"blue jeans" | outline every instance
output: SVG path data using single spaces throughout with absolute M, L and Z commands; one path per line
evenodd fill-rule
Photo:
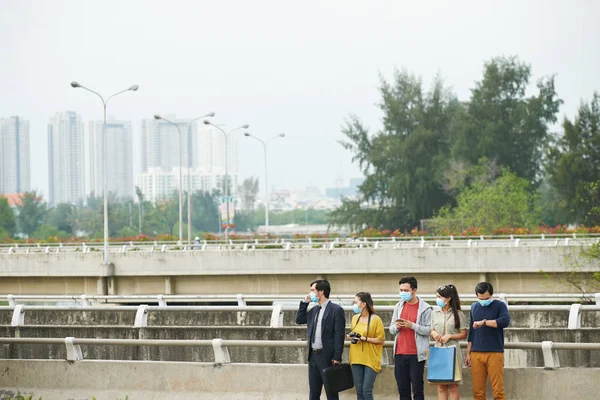
M 359 364 L 352 364 L 352 371 L 354 383 L 357 395 L 357 400 L 373 400 L 373 389 L 375 381 L 377 374 L 373 369 L 367 366 Z

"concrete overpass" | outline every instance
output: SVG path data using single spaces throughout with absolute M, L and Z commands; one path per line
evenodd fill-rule
M 306 290 L 310 281 L 317 276 L 331 280 L 335 294 L 351 294 L 363 289 L 376 293 L 389 293 L 396 291 L 398 278 L 410 273 L 419 279 L 421 292 L 431 293 L 439 284 L 452 282 L 463 292 L 470 292 L 478 281 L 487 280 L 493 283 L 497 291 L 515 293 L 569 292 L 574 289 L 556 283 L 549 278 L 569 271 L 565 258 L 598 239 L 566 239 L 551 240 L 515 240 L 376 242 L 347 245 L 343 243 L 296 245 L 282 243 L 275 246 L 235 245 L 219 245 L 196 251 L 175 246 L 113 246 L 110 253 L 111 265 L 102 265 L 102 252 L 83 249 L 50 249 L 4 251 L 0 253 L 0 293 L 23 294 L 110 294 L 120 295 L 141 294 L 255 293 L 264 294 L 301 293 Z M 591 273 L 592 265 L 581 268 L 580 273 Z

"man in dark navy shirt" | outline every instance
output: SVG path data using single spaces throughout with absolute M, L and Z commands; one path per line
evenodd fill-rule
M 481 282 L 476 285 L 475 291 L 479 301 L 471 306 L 469 334 L 465 364 L 472 369 L 473 400 L 486 400 L 486 381 L 489 376 L 495 400 L 506 400 L 504 388 L 504 329 L 510 324 L 510 317 L 506 304 L 501 301 L 493 299 L 493 286 L 487 282 Z

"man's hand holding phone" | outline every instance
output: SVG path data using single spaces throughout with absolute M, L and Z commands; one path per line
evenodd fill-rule
M 400 328 L 407 328 L 411 329 L 413 324 L 411 321 L 405 320 L 400 318 L 395 321 L 396 325 L 396 327 L 399 331 Z

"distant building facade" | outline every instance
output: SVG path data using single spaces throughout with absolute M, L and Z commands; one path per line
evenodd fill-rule
M 51 206 L 61 203 L 76 203 L 84 198 L 84 175 L 85 170 L 84 163 L 84 127 L 80 116 L 72 111 L 58 112 L 51 118 L 48 127 L 48 163 L 49 185 L 49 202 Z
M 107 144 L 107 184 L 109 193 L 113 193 L 119 198 L 132 198 L 134 187 L 133 160 L 133 144 L 132 125 L 130 121 L 124 121 L 109 119 L 106 126 Z M 103 196 L 104 190 L 104 171 L 103 166 L 104 152 L 103 121 L 89 121 L 89 149 L 90 191 L 97 196 Z
M 0 193 L 22 193 L 30 190 L 30 147 L 29 122 L 18 116 L 14 116 L 0 120 Z
M 164 171 L 159 168 L 153 168 L 146 172 L 136 175 L 136 186 L 139 187 L 147 201 L 155 202 L 165 200 L 175 193 L 179 192 L 179 167 L 170 171 Z M 223 172 L 211 173 L 201 170 L 191 170 L 191 189 L 192 193 L 198 191 L 206 191 L 211 192 L 216 189 L 221 189 L 226 176 Z M 183 191 L 187 193 L 188 185 L 188 176 L 187 169 L 182 169 L 183 187 Z M 238 183 L 238 174 L 231 175 L 230 173 L 229 178 L 233 187 L 237 187 Z

